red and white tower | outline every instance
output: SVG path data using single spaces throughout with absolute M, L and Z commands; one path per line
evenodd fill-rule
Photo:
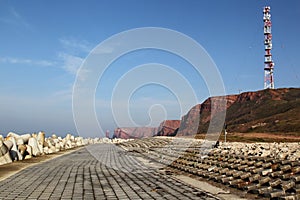
M 272 59 L 272 53 L 271 55 L 272 45 L 272 35 L 271 30 L 272 26 L 271 19 L 270 8 L 271 7 L 267 6 L 263 8 L 263 12 L 264 30 L 264 41 L 265 49 L 264 72 L 264 89 L 271 88 L 269 89 L 274 89 L 274 79 L 273 75 L 274 63 Z

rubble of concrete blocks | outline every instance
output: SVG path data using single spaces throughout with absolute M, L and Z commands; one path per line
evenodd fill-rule
M 29 159 L 32 157 L 58 152 L 64 150 L 87 145 L 91 144 L 102 143 L 118 143 L 130 140 L 119 139 L 99 138 L 85 138 L 68 134 L 63 138 L 54 134 L 50 137 L 45 137 L 45 133 L 41 131 L 42 132 L 30 134 L 24 134 L 20 135 L 12 132 L 9 132 L 6 137 L 0 136 L 0 165 L 10 163 L 16 161 L 25 159 Z
M 295 142 L 293 143 L 246 143 L 236 142 L 232 142 L 230 143 L 226 143 L 221 145 L 216 149 L 213 150 L 216 152 L 221 153 L 225 153 L 244 156 L 249 156 L 272 157 L 275 159 L 287 159 L 293 161 L 294 161 L 300 157 L 300 143 Z
M 238 189 L 250 194 L 257 195 L 256 198 L 264 197 L 272 199 L 300 199 L 300 143 L 245 143 L 235 142 L 219 143 L 219 146 L 214 146 L 212 141 L 209 148 L 203 148 L 204 141 L 200 140 L 189 143 L 185 142 L 185 146 L 180 143 L 176 143 L 171 139 L 166 139 L 153 138 L 149 139 L 143 139 L 120 143 L 121 147 L 126 150 L 141 154 L 146 157 L 154 161 L 158 161 L 166 166 L 188 173 L 193 176 L 202 178 L 222 184 L 226 186 Z

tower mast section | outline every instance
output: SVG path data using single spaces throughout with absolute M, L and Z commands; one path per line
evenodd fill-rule
M 265 48 L 264 63 L 264 89 L 273 89 L 275 88 L 274 83 L 273 71 L 274 69 L 274 63 L 273 61 L 271 52 L 272 48 L 272 30 L 271 32 L 272 27 L 271 16 L 270 12 L 270 8 L 269 6 L 265 6 L 263 9 L 264 32 L 264 44 Z

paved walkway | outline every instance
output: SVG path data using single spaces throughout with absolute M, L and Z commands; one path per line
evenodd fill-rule
M 29 167 L 6 179 L 0 182 L 0 199 L 102 199 L 192 199 L 216 199 L 209 194 L 178 181 L 170 176 L 158 172 L 157 166 L 153 165 L 145 164 L 142 160 L 132 156 L 115 145 L 103 144 L 92 145 L 69 154 Z

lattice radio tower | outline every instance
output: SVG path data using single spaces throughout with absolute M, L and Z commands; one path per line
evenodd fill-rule
M 264 30 L 264 41 L 265 51 L 264 70 L 264 89 L 271 88 L 269 89 L 274 89 L 274 79 L 273 75 L 274 63 L 272 59 L 272 53 L 271 55 L 272 45 L 272 35 L 271 30 L 272 26 L 271 19 L 270 8 L 271 7 L 267 6 L 263 8 L 263 12 Z

